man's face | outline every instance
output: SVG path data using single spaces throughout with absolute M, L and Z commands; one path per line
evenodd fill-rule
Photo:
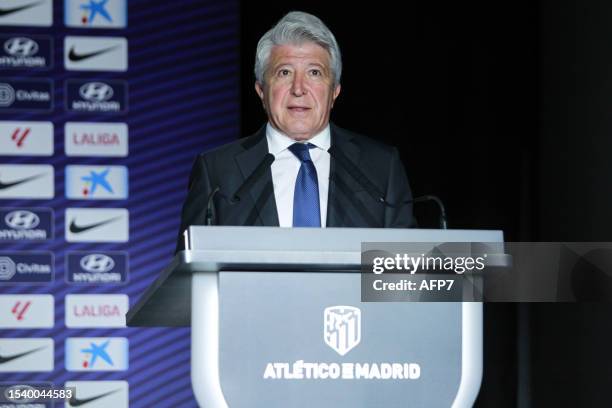
M 276 129 L 296 140 L 308 140 L 327 126 L 332 106 L 340 91 L 340 85 L 334 86 L 334 79 L 330 64 L 330 57 L 328 52 L 316 43 L 307 42 L 300 45 L 279 45 L 272 48 L 269 60 L 268 69 L 265 75 L 265 84 L 256 83 L 255 88 L 264 105 L 270 122 Z

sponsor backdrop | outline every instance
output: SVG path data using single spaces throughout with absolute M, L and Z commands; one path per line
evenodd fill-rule
M 173 254 L 183 196 L 194 154 L 237 138 L 239 130 L 239 18 L 237 1 L 228 1 L 100 0 L 7 0 L 0 3 L 0 388 L 22 383 L 34 386 L 77 386 L 76 396 L 65 407 L 196 407 L 190 384 L 190 330 L 185 328 L 126 329 L 122 316 L 154 280 Z M 45 406 L 64 406 L 62 401 Z

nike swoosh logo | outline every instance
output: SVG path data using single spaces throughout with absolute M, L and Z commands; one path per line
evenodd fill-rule
M 118 48 L 118 46 L 115 46 L 107 48 L 92 52 L 79 54 L 75 51 L 74 46 L 72 46 L 69 52 L 69 53 L 68 57 L 70 61 L 76 62 L 88 59 L 108 52 Z
M 0 190 L 2 190 L 22 184 L 27 182 L 44 176 L 46 174 L 40 174 L 33 176 L 29 177 L 19 180 L 7 183 L 0 181 Z
M 78 407 L 88 403 L 99 399 L 109 395 L 117 392 L 121 390 L 118 389 L 116 390 L 110 391 L 96 396 L 84 399 L 79 399 L 74 396 L 74 395 L 70 398 L 68 402 L 70 407 Z
M 0 7 L 0 17 L 8 15 L 24 10 L 37 6 L 43 3 L 44 2 L 36 2 L 38 3 L 33 3 L 26 5 L 10 9 L 1 9 Z
M 20 353 L 9 356 L 4 356 L 0 355 L 0 364 L 4 364 L 19 358 L 33 353 L 42 349 L 46 348 L 46 346 L 42 346 L 44 347 L 39 347 L 35 349 Z
M 77 225 L 75 219 L 72 220 L 69 227 L 70 232 L 76 234 L 84 232 L 92 229 L 112 222 L 122 217 L 116 217 L 96 223 L 87 225 Z

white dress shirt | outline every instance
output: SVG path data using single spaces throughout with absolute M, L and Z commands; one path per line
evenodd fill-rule
M 266 129 L 266 135 L 269 153 L 275 155 L 275 160 L 271 166 L 272 177 L 279 222 L 280 227 L 293 227 L 293 206 L 295 185 L 301 162 L 287 147 L 297 142 L 278 131 L 268 123 Z M 317 173 L 319 191 L 321 226 L 325 228 L 326 222 L 329 184 L 330 162 L 330 156 L 328 152 L 331 142 L 330 129 L 329 124 L 324 130 L 305 142 L 315 145 L 309 152 Z

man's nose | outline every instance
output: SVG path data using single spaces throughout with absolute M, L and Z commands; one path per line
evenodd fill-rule
M 306 92 L 306 90 L 304 86 L 304 74 L 300 73 L 297 73 L 294 77 L 291 90 L 292 94 L 297 97 L 303 96 Z

